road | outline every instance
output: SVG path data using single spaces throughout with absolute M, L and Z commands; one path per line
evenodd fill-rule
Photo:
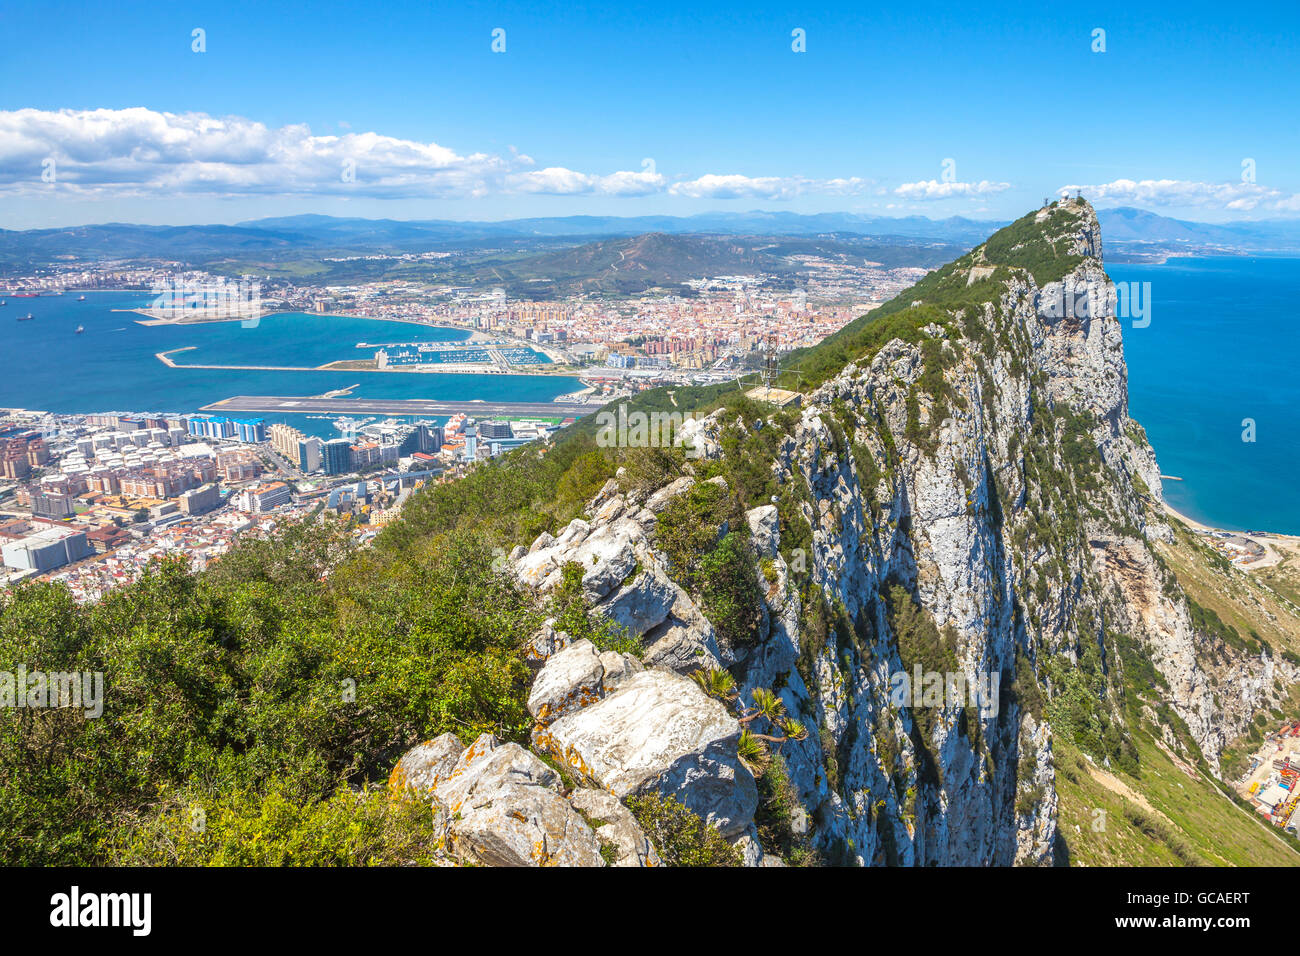
M 224 414 L 251 412 L 265 413 L 346 415 L 353 417 L 372 415 L 425 417 L 440 417 L 463 413 L 477 418 L 494 417 L 582 417 L 599 409 L 602 405 L 565 402 L 532 402 L 442 401 L 419 399 L 405 399 L 328 398 L 283 396 L 235 396 L 203 407 L 200 411 Z

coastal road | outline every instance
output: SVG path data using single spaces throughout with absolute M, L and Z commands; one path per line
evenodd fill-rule
M 283 396 L 235 396 L 203 407 L 201 411 L 226 415 L 247 412 L 297 414 L 328 414 L 354 417 L 372 415 L 428 417 L 441 417 L 462 413 L 477 418 L 505 416 L 520 417 L 581 417 L 597 411 L 603 405 L 566 402 L 537 402 L 441 401 L 421 399 L 405 399 L 328 398 Z

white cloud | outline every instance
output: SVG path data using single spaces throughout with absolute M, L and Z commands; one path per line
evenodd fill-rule
M 692 180 L 675 183 L 668 189 L 672 195 L 690 198 L 731 199 L 739 198 L 784 199 L 811 192 L 848 195 L 859 193 L 869 185 L 868 181 L 857 177 L 830 179 L 810 179 L 799 177 L 752 177 L 736 174 L 707 174 Z
M 860 178 L 817 179 L 709 174 L 673 184 L 646 159 L 640 169 L 601 174 L 554 166 L 539 168 L 530 156 L 511 145 L 505 154 L 461 153 L 438 144 L 354 131 L 340 121 L 338 135 L 317 135 L 301 123 L 277 128 L 240 116 L 215 117 L 204 113 L 169 113 L 138 107 L 129 109 L 0 111 L 0 195 L 37 196 L 56 193 L 87 198 L 168 198 L 327 195 L 401 199 L 477 197 L 498 194 L 594 195 L 630 197 L 664 194 L 694 198 L 749 198 L 782 199 L 808 192 L 851 195 L 869 184 Z M 54 186 L 41 178 L 51 159 L 54 163 Z
M 1104 184 L 1063 186 L 1057 191 L 1063 195 L 1080 191 L 1090 201 L 1123 204 L 1131 203 L 1177 207 L 1203 207 L 1231 211 L 1262 211 L 1291 212 L 1300 211 L 1300 196 L 1254 183 L 1238 182 L 1212 183 L 1168 179 L 1135 181 L 1130 179 L 1120 179 Z
M 561 167 L 551 167 L 509 175 L 504 183 L 510 191 L 559 195 L 598 194 L 621 196 L 641 196 L 661 192 L 666 184 L 665 177 L 650 170 L 640 172 L 622 171 L 604 176 L 586 174 Z
M 304 124 L 275 128 L 241 117 L 214 117 L 200 113 L 173 114 L 134 107 L 122 110 L 0 111 L 0 189 L 34 192 L 50 186 L 40 178 L 45 160 L 54 159 L 55 180 L 60 189 L 87 196 L 163 196 L 291 194 L 350 191 L 388 197 L 471 195 L 481 193 L 507 172 L 514 161 L 483 153 L 461 155 L 437 144 L 398 139 L 371 132 L 316 136 Z
M 934 200 L 969 197 L 973 198 L 998 193 L 1011 188 L 1011 184 L 983 180 L 977 183 L 954 182 L 933 180 L 925 180 L 904 184 L 894 189 L 894 194 L 908 200 Z

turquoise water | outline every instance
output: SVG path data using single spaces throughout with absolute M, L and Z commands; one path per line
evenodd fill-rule
M 1236 530 L 1261 530 L 1300 535 L 1300 496 L 1296 479 L 1300 468 L 1300 369 L 1300 258 L 1223 257 L 1174 259 L 1163 265 L 1108 265 L 1107 272 L 1115 282 L 1151 282 L 1151 325 L 1139 330 L 1126 321 L 1123 335 L 1129 371 L 1131 415 L 1146 428 L 1163 473 L 1185 479 L 1163 483 L 1166 497 L 1176 509 L 1201 522 Z M 1256 442 L 1243 442 L 1243 419 L 1255 420 Z
M 215 401 L 237 395 L 316 395 L 357 384 L 353 397 L 545 401 L 577 387 L 577 380 L 567 377 L 454 374 L 185 369 L 166 367 L 154 353 L 194 346 L 171 357 L 180 364 L 317 366 L 334 360 L 370 358 L 374 351 L 356 349 L 357 342 L 460 342 L 469 336 L 466 331 L 362 318 L 288 314 L 263 317 L 254 329 L 237 322 L 147 327 L 136 323 L 137 314 L 111 310 L 143 306 L 152 297 L 118 292 L 90 292 L 85 302 L 77 302 L 77 293 L 28 299 L 6 297 L 8 304 L 0 309 L 0 405 L 72 413 L 88 413 L 115 410 L 187 414 Z M 332 422 L 303 416 L 266 415 L 267 422 L 286 421 L 312 434 L 334 437 Z M 17 316 L 33 313 L 34 321 L 18 322 Z M 86 331 L 75 335 L 79 323 Z

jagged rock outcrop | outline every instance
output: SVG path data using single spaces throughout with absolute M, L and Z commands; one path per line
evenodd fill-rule
M 658 857 L 627 810 L 611 796 L 580 791 L 567 798 L 562 791 L 560 775 L 519 744 L 500 742 L 485 733 L 466 749 L 454 735 L 447 734 L 405 753 L 393 773 L 389 786 L 396 796 L 428 799 L 435 807 L 448 853 L 459 861 L 498 866 L 604 866 L 609 858 L 613 865 L 632 866 L 658 865 Z
M 604 666 L 594 645 L 587 639 L 574 643 L 550 657 L 535 679 L 530 692 L 527 704 L 529 711 L 540 724 L 547 724 L 573 710 L 579 709 L 599 699 L 603 691 Z
M 646 494 L 610 482 L 591 504 L 588 521 L 574 522 L 558 538 L 540 537 L 516 567 L 521 582 L 545 591 L 566 561 L 579 561 L 593 606 L 643 641 L 645 666 L 684 673 L 719 665 L 732 669 L 743 700 L 757 688 L 775 688 L 788 712 L 817 731 L 783 746 L 780 756 L 812 826 L 812 840 L 830 862 L 929 864 L 1048 864 L 1054 860 L 1056 814 L 1052 730 L 1040 703 L 1054 693 L 1048 671 L 1059 661 L 1066 674 L 1095 652 L 1111 655 L 1116 633 L 1145 651 L 1169 685 L 1168 698 L 1212 768 L 1224 741 L 1237 734 L 1293 667 L 1268 657 L 1233 656 L 1228 669 L 1242 697 L 1216 693 L 1207 675 L 1205 635 L 1196 633 L 1180 590 L 1151 545 L 1171 537 L 1162 515 L 1159 468 L 1142 429 L 1128 417 L 1127 376 L 1115 291 L 1102 271 L 1100 229 L 1088 204 L 1068 199 L 1027 218 L 936 275 L 935 309 L 918 293 L 916 335 L 886 341 L 809 394 L 769 465 L 785 501 L 750 508 L 745 517 L 755 553 L 763 564 L 758 638 L 747 646 L 724 646 L 697 599 L 681 587 L 655 539 L 658 517 L 723 455 L 725 431 L 749 432 L 771 423 L 734 421 L 721 412 L 689 424 L 693 472 Z M 566 738 L 555 745 L 602 783 L 637 778 L 638 754 L 598 725 L 614 696 L 555 722 Z M 896 680 L 916 663 L 917 633 L 935 635 L 960 680 L 995 689 L 978 707 L 969 698 L 923 707 L 893 699 Z M 630 709 L 617 715 L 628 746 L 654 724 L 654 714 Z M 799 547 L 786 540 L 791 520 L 804 524 Z M 808 621 L 829 615 L 840 623 L 812 633 Z
M 721 703 L 706 696 L 692 681 L 666 670 L 650 670 L 634 675 L 601 701 L 561 717 L 538 736 L 535 744 L 551 753 L 583 781 L 623 797 L 652 792 L 677 799 L 728 835 L 738 834 L 752 821 L 758 797 L 753 777 L 736 754 L 741 728 L 735 716 Z
M 640 506 L 618 493 L 616 482 L 610 482 L 591 504 L 592 520 L 574 519 L 558 537 L 543 534 L 513 565 L 518 581 L 544 595 L 560 583 L 564 564 L 575 563 L 584 569 L 583 591 L 594 610 L 623 627 L 633 637 L 641 637 L 647 648 L 642 662 L 647 666 L 664 666 L 685 674 L 701 667 L 717 666 L 728 655 L 719 648 L 712 625 L 687 594 L 670 577 L 664 559 L 650 544 L 658 512 L 695 482 L 685 476 L 653 494 Z
M 542 600 L 578 566 L 584 599 L 641 644 L 640 658 L 600 651 L 545 624 L 529 645 L 534 750 L 554 758 L 581 786 L 566 799 L 546 766 L 524 750 L 456 760 L 435 741 L 403 758 L 398 788 L 428 794 L 442 808 L 469 807 L 448 823 L 451 842 L 470 858 L 525 861 L 540 838 L 548 860 L 587 861 L 603 847 L 584 821 L 606 820 L 602 861 L 651 866 L 657 859 L 620 800 L 647 792 L 673 797 L 722 830 L 749 866 L 781 863 L 760 840 L 778 838 L 838 865 L 1051 865 L 1058 851 L 1053 705 L 1068 696 L 1099 745 L 1124 753 L 1125 660 L 1149 660 L 1177 717 L 1163 723 L 1163 741 L 1216 767 L 1220 750 L 1297 672 L 1288 662 L 1230 648 L 1194 625 L 1191 607 L 1154 545 L 1173 538 L 1162 512 L 1159 468 L 1142 429 L 1130 419 L 1117 295 L 1102 272 L 1100 231 L 1090 206 L 1067 199 L 1025 218 L 930 277 L 873 320 L 892 334 L 859 341 L 850 361 L 806 395 L 800 411 L 719 411 L 684 427 L 692 453 L 677 476 L 636 483 L 622 470 L 559 535 L 544 534 L 511 555 L 511 573 Z M 660 539 L 684 504 L 720 496 L 734 507 L 704 530 L 705 550 L 747 538 L 747 605 L 736 609 L 737 582 L 716 606 L 685 558 Z M 745 707 L 769 692 L 808 733 L 784 736 Z M 756 772 L 791 818 L 759 820 Z M 705 690 L 686 675 L 725 667 L 735 687 Z M 526 801 L 522 821 L 503 810 L 509 799 Z

